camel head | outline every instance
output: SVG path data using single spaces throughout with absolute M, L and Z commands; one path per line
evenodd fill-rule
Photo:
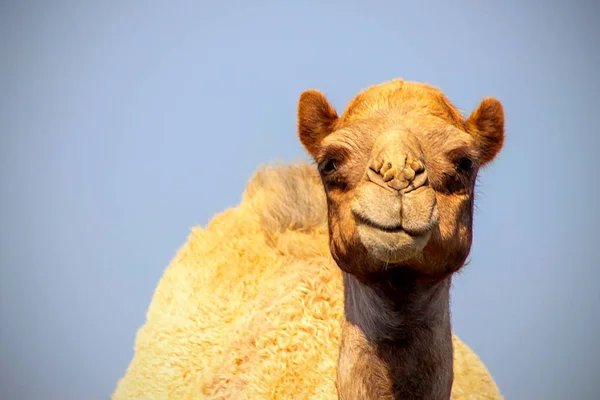
M 364 281 L 382 272 L 402 267 L 424 276 L 441 279 L 461 268 L 469 253 L 472 241 L 472 226 L 475 182 L 479 169 L 494 159 L 502 147 L 504 138 L 504 118 L 502 104 L 494 98 L 485 98 L 468 118 L 464 118 L 441 91 L 425 84 L 395 80 L 366 89 L 355 97 L 340 117 L 319 90 L 308 90 L 300 96 L 298 110 L 298 134 L 302 144 L 315 161 L 326 193 L 331 254 L 341 269 Z

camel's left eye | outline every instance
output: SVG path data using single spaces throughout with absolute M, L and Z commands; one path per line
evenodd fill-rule
M 332 159 L 327 159 L 321 166 L 321 172 L 324 174 L 329 174 L 333 172 L 337 169 L 336 161 Z

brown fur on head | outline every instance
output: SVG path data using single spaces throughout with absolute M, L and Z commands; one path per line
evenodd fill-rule
M 440 91 L 428 85 L 396 80 L 366 89 L 353 99 L 340 117 L 321 93 L 315 90 L 306 91 L 300 97 L 298 111 L 298 130 L 300 141 L 316 162 L 327 197 L 331 252 L 339 267 L 365 281 L 380 272 L 398 267 L 406 267 L 425 276 L 441 279 L 463 266 L 471 247 L 474 185 L 479 168 L 493 160 L 502 147 L 504 136 L 504 119 L 502 104 L 494 98 L 485 98 L 466 120 Z

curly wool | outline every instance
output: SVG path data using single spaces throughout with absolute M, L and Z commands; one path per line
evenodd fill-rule
M 160 280 L 147 313 L 147 320 L 137 333 L 133 358 L 124 376 L 118 383 L 112 399 L 336 399 L 335 378 L 343 309 L 343 290 L 340 271 L 329 254 L 325 196 L 314 167 L 301 163 L 292 165 L 260 168 L 247 187 L 241 204 L 214 217 L 205 229 L 195 228 Z M 466 345 L 454 336 L 454 373 L 453 399 L 502 399 L 501 394 L 485 366 Z

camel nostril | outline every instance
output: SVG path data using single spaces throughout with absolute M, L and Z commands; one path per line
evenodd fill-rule
M 372 158 L 367 169 L 367 179 L 385 188 L 388 188 L 401 193 L 407 193 L 421 186 L 427 182 L 427 174 L 422 160 L 417 156 L 408 154 L 403 157 L 399 158 L 399 162 L 390 161 L 390 155 L 380 154 Z
M 428 185 L 429 181 L 427 172 L 423 169 L 422 173 L 417 174 L 415 178 L 411 181 L 407 187 L 401 190 L 401 193 L 404 194 L 408 193 L 421 187 Z
M 383 180 L 384 182 L 388 182 L 395 178 L 396 175 L 396 171 L 393 169 L 388 169 L 383 175 Z
M 380 157 L 375 157 L 370 164 L 370 169 L 377 173 L 379 173 L 384 163 L 383 159 Z
M 410 164 L 411 169 L 415 171 L 416 174 L 420 173 L 424 171 L 424 167 L 422 163 L 418 160 L 413 160 Z
M 380 173 L 383 177 L 384 176 L 389 172 L 389 173 L 393 173 L 392 165 L 392 163 L 390 162 L 384 162 L 382 166 L 379 171 L 379 175 Z
M 413 180 L 415 176 L 415 171 L 411 168 L 405 168 L 403 171 L 403 175 L 406 180 L 409 181 Z

